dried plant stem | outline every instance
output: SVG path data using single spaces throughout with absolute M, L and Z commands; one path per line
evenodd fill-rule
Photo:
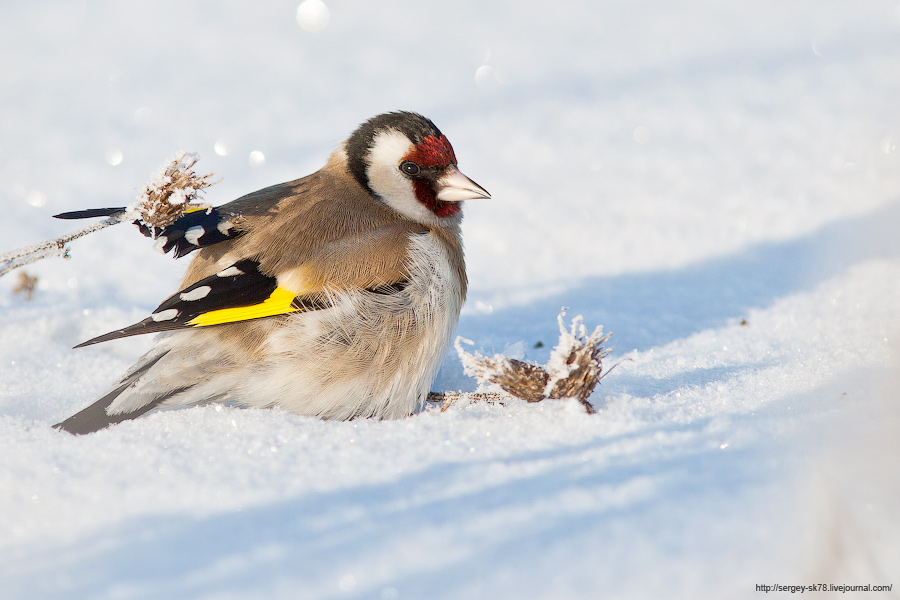
M 467 400 L 493 402 L 499 402 L 508 397 L 503 394 L 495 392 L 429 392 L 427 399 L 428 402 L 437 403 L 441 403 L 441 412 L 446 411 L 453 402 L 464 399 Z
M 74 240 L 99 230 L 122 222 L 126 218 L 124 213 L 110 217 L 102 221 L 47 241 L 8 252 L 0 255 L 0 277 L 16 269 L 49 257 L 60 256 L 68 259 L 68 243 Z

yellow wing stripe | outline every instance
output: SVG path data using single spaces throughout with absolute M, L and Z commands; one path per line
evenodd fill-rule
M 295 312 L 302 309 L 291 306 L 297 294 L 278 286 L 267 299 L 260 303 L 248 306 L 215 310 L 201 314 L 187 322 L 187 326 L 201 327 L 248 320 Z

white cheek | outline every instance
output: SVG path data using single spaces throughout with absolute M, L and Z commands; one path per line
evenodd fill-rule
M 413 146 L 410 140 L 403 134 L 394 130 L 389 130 L 376 135 L 369 153 L 369 164 L 367 170 L 370 188 L 389 206 L 402 215 L 415 221 L 426 224 L 437 224 L 439 220 L 435 214 L 419 202 L 415 196 L 412 181 L 400 172 L 399 165 L 405 155 L 411 151 Z

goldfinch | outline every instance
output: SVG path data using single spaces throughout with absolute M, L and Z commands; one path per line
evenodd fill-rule
M 468 290 L 460 228 L 462 200 L 490 198 L 488 192 L 460 172 L 451 143 L 429 119 L 409 111 L 376 116 L 363 124 L 330 155 L 323 169 L 303 178 L 263 189 L 214 209 L 189 212 L 163 230 L 154 232 L 158 248 L 179 257 L 196 251 L 179 290 L 142 321 L 82 343 L 79 347 L 132 335 L 161 332 L 153 346 L 102 398 L 54 427 L 82 435 L 160 409 L 220 402 L 246 407 L 278 407 L 294 413 L 330 419 L 399 418 L 412 414 L 425 401 L 458 320 Z M 65 219 L 111 215 L 125 209 L 97 209 L 59 215 Z

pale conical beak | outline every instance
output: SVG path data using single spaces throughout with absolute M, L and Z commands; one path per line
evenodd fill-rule
M 437 181 L 437 199 L 446 202 L 456 202 L 473 199 L 488 199 L 491 197 L 489 193 L 476 183 L 463 174 L 452 164 L 446 174 Z

